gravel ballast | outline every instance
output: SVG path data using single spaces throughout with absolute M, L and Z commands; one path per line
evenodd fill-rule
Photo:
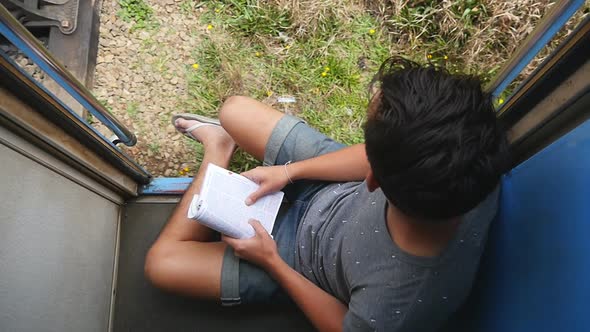
M 191 56 L 191 52 L 199 41 L 198 36 L 207 28 L 198 26 L 196 18 L 183 14 L 178 0 L 167 0 L 153 1 L 149 3 L 153 11 L 153 21 L 160 25 L 156 28 L 143 28 L 133 29 L 133 23 L 124 21 L 116 14 L 120 8 L 117 1 L 105 0 L 102 7 L 100 27 L 100 36 L 94 86 L 94 94 L 118 118 L 136 134 L 138 142 L 134 148 L 120 147 L 155 176 L 177 176 L 181 173 L 187 176 L 192 176 L 198 163 L 195 150 L 184 136 L 177 132 L 169 120 L 173 114 L 186 112 L 178 107 L 187 97 L 186 71 L 195 61 Z M 96 127 L 108 137 L 112 134 L 99 124 L 94 123 Z

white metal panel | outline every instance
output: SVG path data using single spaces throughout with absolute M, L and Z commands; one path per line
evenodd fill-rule
M 120 207 L 113 202 L 0 143 L 0 331 L 104 331 L 108 329 L 117 229 Z

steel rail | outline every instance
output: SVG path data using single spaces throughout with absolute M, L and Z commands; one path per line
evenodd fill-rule
M 137 140 L 134 134 L 112 115 L 101 104 L 86 87 L 73 76 L 63 65 L 59 63 L 31 33 L 11 15 L 9 11 L 0 3 L 0 33 L 28 57 L 54 80 L 59 85 L 64 89 L 89 112 L 113 132 L 118 138 L 112 143 L 116 144 L 120 142 L 128 146 L 132 146 L 136 144 Z
M 151 175 L 147 171 L 127 155 L 112 142 L 105 137 L 95 128 L 87 124 L 78 114 L 74 112 L 62 101 L 58 99 L 45 87 L 30 77 L 23 68 L 19 67 L 7 54 L 0 52 L 0 86 L 28 105 L 47 120 L 61 128 L 76 140 L 126 174 L 140 184 L 150 183 Z M 79 156 L 47 139 L 35 130 L 23 125 L 18 118 L 0 109 L 0 124 L 7 124 L 14 127 L 21 133 L 28 137 L 27 140 L 40 142 L 43 150 L 52 149 L 66 157 L 66 160 L 73 160 L 80 161 Z M 99 172 L 90 172 L 100 177 L 105 177 Z M 75 165 L 82 165 L 77 161 Z
M 493 96 L 498 97 L 506 88 L 521 72 L 539 52 L 555 35 L 566 23 L 571 16 L 584 4 L 584 0 L 562 0 L 553 4 L 553 8 L 549 11 L 525 40 L 510 59 L 504 65 L 497 75 L 485 89 L 491 92 Z

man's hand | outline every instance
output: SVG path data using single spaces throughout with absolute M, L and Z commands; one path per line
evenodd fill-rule
M 245 203 L 248 205 L 254 204 L 258 199 L 268 194 L 279 191 L 289 183 L 289 179 L 286 172 L 286 165 L 281 165 L 279 166 L 257 167 L 241 174 L 260 185 L 260 187 L 253 193 L 248 196 Z
M 255 229 L 255 236 L 247 239 L 239 239 L 223 236 L 222 240 L 234 249 L 236 256 L 259 266 L 281 285 L 319 331 L 341 331 L 343 322 L 348 309 L 346 305 L 314 284 L 292 268 L 279 256 L 276 243 L 257 220 L 250 219 L 249 223 Z
M 260 223 L 258 220 L 250 219 L 249 223 L 255 229 L 255 236 L 247 239 L 237 239 L 225 236 L 222 237 L 222 240 L 233 248 L 237 257 L 244 259 L 261 267 L 266 270 L 270 268 L 274 263 L 281 259 L 278 253 L 277 247 L 275 242 Z

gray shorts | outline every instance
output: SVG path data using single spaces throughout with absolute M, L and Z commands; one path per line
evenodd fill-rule
M 231 306 L 243 303 L 270 304 L 289 303 L 290 299 L 282 289 L 265 271 L 254 265 L 235 256 L 232 248 L 228 247 L 224 255 L 221 274 L 221 301 L 223 305 Z M 273 130 L 265 149 L 264 165 L 282 165 L 289 161 L 296 161 L 303 160 L 341 149 L 344 145 L 336 142 L 307 125 L 303 120 L 286 114 L 279 121 Z M 319 181 L 301 180 L 287 186 L 283 189 L 286 199 L 289 203 L 289 208 L 278 215 L 272 233 L 277 245 L 279 254 L 285 262 L 294 268 L 296 238 L 298 226 L 310 200 L 327 182 Z

